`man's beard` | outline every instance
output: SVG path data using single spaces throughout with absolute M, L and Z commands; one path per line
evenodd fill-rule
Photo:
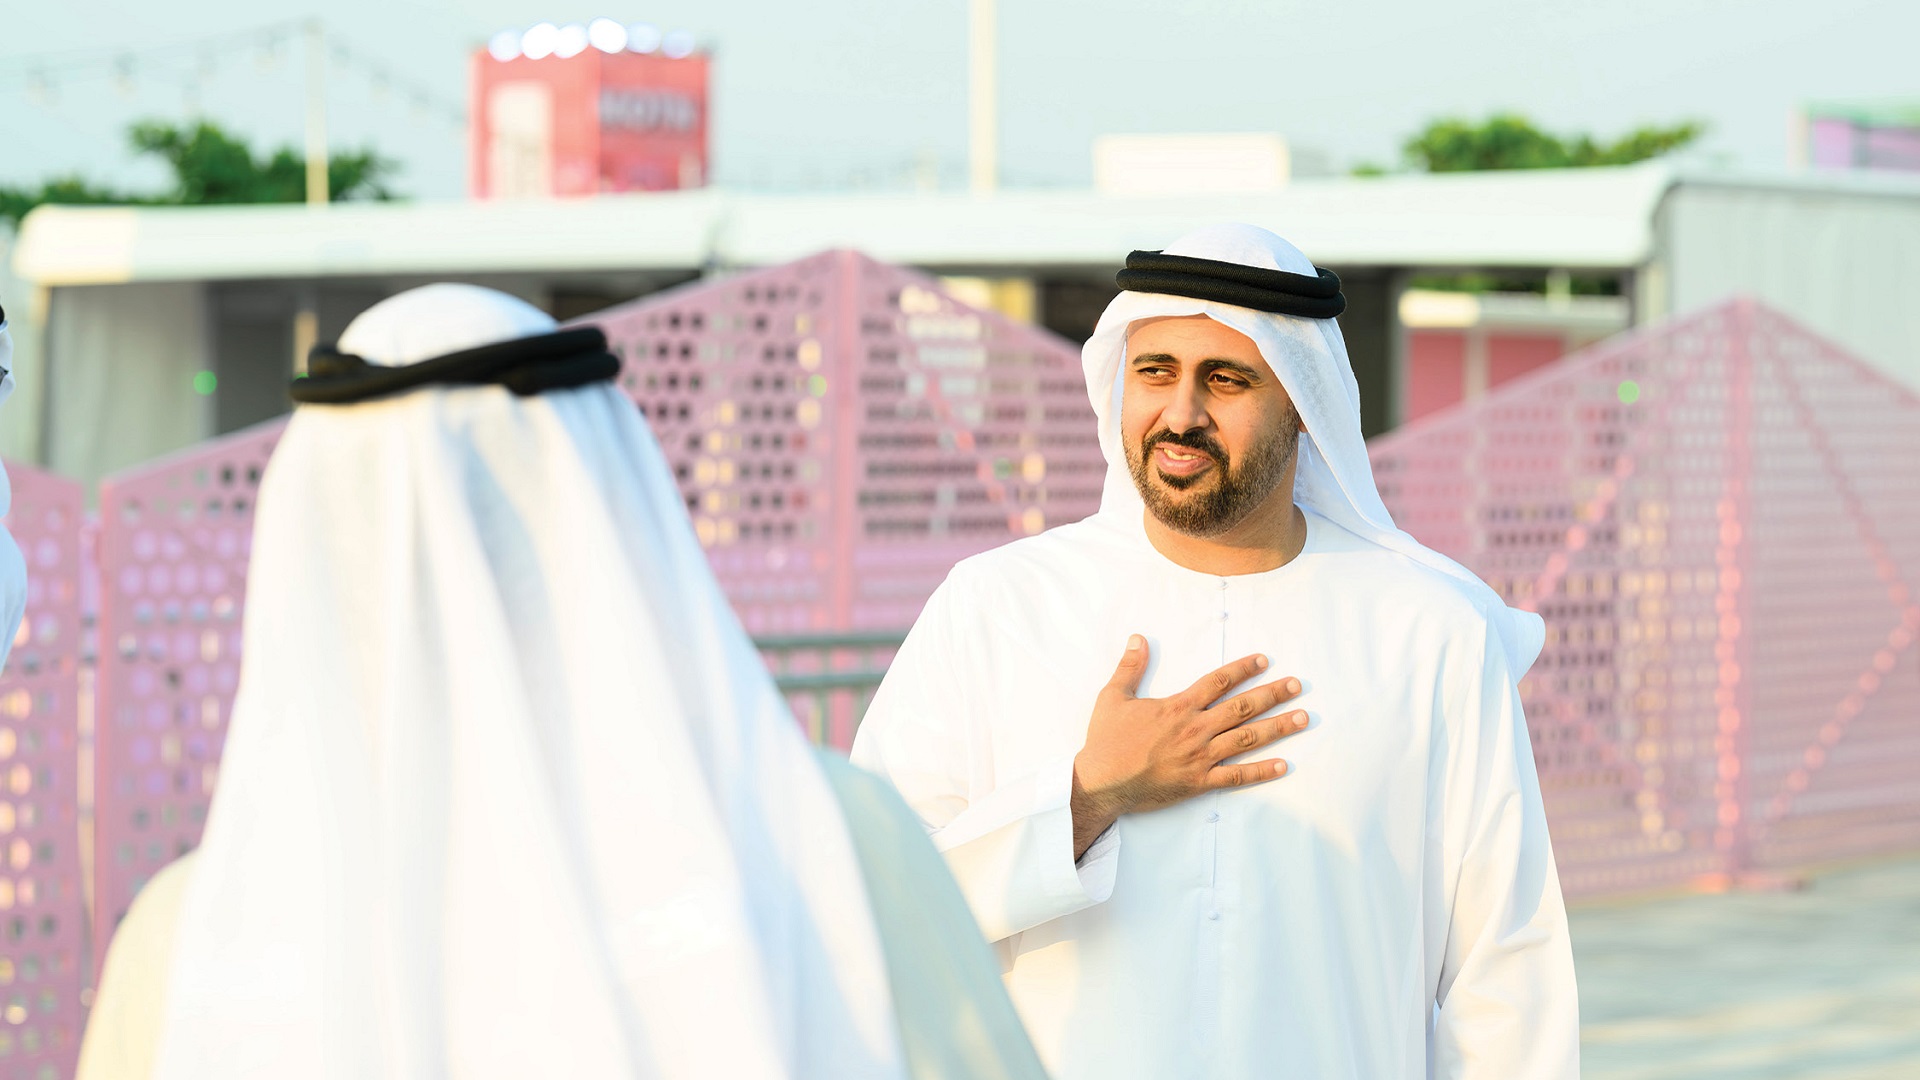
M 1179 436 L 1164 428 L 1149 434 L 1136 446 L 1127 447 L 1128 463 L 1133 480 L 1148 510 L 1164 525 L 1177 532 L 1196 538 L 1217 537 L 1240 523 L 1284 481 L 1297 453 L 1299 432 L 1297 413 L 1290 407 L 1277 431 L 1251 448 L 1244 461 L 1236 465 L 1218 442 L 1205 433 L 1191 432 Z M 1192 476 L 1179 477 L 1162 474 L 1150 464 L 1153 449 L 1162 443 L 1210 455 L 1215 467 Z M 1211 485 L 1181 497 L 1183 492 L 1210 479 Z

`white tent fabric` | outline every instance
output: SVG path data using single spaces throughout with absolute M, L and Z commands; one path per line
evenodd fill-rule
M 427 388 L 373 403 L 298 408 L 262 482 L 249 584 L 244 667 L 217 795 L 182 910 L 156 1075 L 170 1080 L 236 1078 L 901 1077 L 903 1068 L 880 944 L 846 827 L 823 774 L 709 572 L 661 453 L 630 403 L 607 383 L 521 399 L 498 387 Z M 399 295 L 361 315 L 339 345 L 376 363 L 399 364 L 555 328 L 541 312 L 490 290 L 442 284 Z
M 57 387 L 39 387 L 46 463 L 51 470 L 87 483 L 215 436 L 214 397 L 196 393 L 194 379 L 215 352 L 215 325 L 207 290 L 195 282 L 152 282 L 56 290 L 41 329 L 39 365 L 23 371 L 29 377 L 58 368 Z
M 1145 507 L 1131 477 L 1120 441 L 1120 407 L 1128 326 L 1140 320 L 1158 317 L 1204 315 L 1251 338 L 1278 377 L 1307 428 L 1298 457 L 1294 502 L 1365 539 L 1446 573 L 1467 590 L 1496 601 L 1486 606 L 1506 614 L 1496 624 L 1511 672 L 1519 679 L 1537 658 L 1544 641 L 1544 623 L 1537 614 L 1506 607 L 1478 577 L 1449 558 L 1430 550 L 1395 526 L 1376 489 L 1360 425 L 1359 392 L 1338 324 L 1333 320 L 1289 317 L 1213 301 L 1158 294 L 1122 292 L 1107 308 L 1083 351 L 1083 364 L 1104 454 L 1109 464 L 1101 510 L 1138 525 Z M 1311 260 L 1286 240 L 1254 225 L 1230 224 L 1197 229 L 1165 248 L 1166 253 L 1310 275 L 1316 272 Z

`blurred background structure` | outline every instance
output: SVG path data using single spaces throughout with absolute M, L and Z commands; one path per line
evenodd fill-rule
M 1521 685 L 1564 890 L 1573 898 L 1677 885 L 1736 886 L 1847 858 L 1920 849 L 1920 657 L 1912 647 L 1920 633 L 1920 395 L 1754 300 L 1733 300 L 1594 347 L 1470 403 L 1372 442 L 1375 479 L 1398 524 L 1472 567 L 1512 604 L 1540 612 L 1548 624 L 1545 650 Z
M 1736 26 L 1707 4 L 1627 5 L 1550 18 L 1506 0 L 1401 6 L 1361 41 L 1337 13 L 1243 0 L 960 2 L 906 10 L 862 0 L 807 11 L 745 0 L 598 19 L 498 2 L 460 13 L 341 0 L 324 24 L 201 0 L 161 33 L 144 8 L 82 38 L 70 14 L 8 11 L 0 24 L 0 290 L 15 332 L 18 390 L 0 422 L 16 498 L 8 522 L 33 568 L 29 611 L 0 690 L 0 1076 L 66 1076 L 104 945 L 142 882 L 199 839 L 237 679 L 252 501 L 307 351 L 379 298 L 430 280 L 471 280 L 606 328 L 624 363 L 621 383 L 660 438 L 721 582 L 815 740 L 840 747 L 922 601 L 957 558 L 1092 512 L 1103 472 L 1077 358 L 1125 253 L 1225 219 L 1271 226 L 1344 279 L 1348 339 L 1381 490 L 1400 523 L 1549 619 L 1548 649 L 1522 687 L 1581 955 L 1589 1077 L 1920 1076 L 1920 783 L 1920 141 L 1911 48 L 1920 12 L 1868 0 L 1750 5 Z
M 1920 176 L 1751 176 L 1653 165 L 1302 180 L 1275 192 L 1132 196 L 1092 192 L 889 195 L 739 195 L 713 190 L 562 200 L 350 203 L 316 214 L 304 206 L 42 208 L 27 216 L 12 259 L 43 330 L 36 358 L 22 355 L 20 390 L 4 437 L 12 455 L 85 480 L 285 412 L 284 382 L 312 340 L 331 340 L 353 315 L 384 295 L 430 280 L 457 279 L 503 288 L 570 318 L 664 288 L 846 246 L 949 279 L 948 289 L 1079 342 L 1110 298 L 1116 259 L 1214 220 L 1271 223 L 1341 276 L 1350 307 L 1342 320 L 1371 435 L 1481 395 L 1586 343 L 1736 294 L 1756 296 L 1908 383 L 1920 383 L 1920 306 Z M 1438 290 L 1468 274 L 1536 284 L 1540 292 Z

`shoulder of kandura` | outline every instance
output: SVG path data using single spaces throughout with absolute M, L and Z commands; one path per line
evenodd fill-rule
M 989 594 L 1008 589 L 1024 594 L 1031 585 L 1055 584 L 1086 576 L 1091 581 L 1109 580 L 1118 566 L 1140 555 L 1116 523 L 1105 514 L 1095 514 L 1081 521 L 1054 527 L 1034 536 L 1021 538 L 958 561 L 948 575 L 948 588 L 963 595 Z
M 163 868 L 138 893 L 110 942 L 92 1011 L 83 1039 L 76 1075 L 79 1080 L 145 1080 L 151 1073 L 159 1042 L 180 911 L 196 859 L 190 852 Z
M 883 780 L 855 765 L 845 757 L 833 750 L 815 747 L 812 751 L 837 799 L 843 803 L 872 797 L 872 785 L 885 785 Z
M 924 840 L 924 829 L 892 786 L 883 778 L 860 767 L 835 751 L 818 748 L 815 753 L 864 863 L 877 856 L 883 857 L 905 837 L 915 841 Z
M 1411 620 L 1426 632 L 1443 639 L 1475 644 L 1483 641 L 1504 606 L 1495 593 L 1400 552 L 1359 537 L 1336 524 L 1321 519 L 1314 526 L 1325 531 L 1318 549 L 1324 572 L 1337 575 L 1343 591 L 1352 589 L 1356 600 L 1368 601 L 1392 617 Z
M 153 956 L 158 949 L 169 955 L 184 899 L 197 859 L 197 852 L 189 852 L 165 866 L 139 890 L 116 931 L 110 947 L 109 964 L 112 950 L 124 947 L 124 951 Z

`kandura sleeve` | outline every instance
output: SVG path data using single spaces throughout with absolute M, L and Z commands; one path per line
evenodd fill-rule
M 888 779 L 921 821 L 952 872 L 988 940 L 998 942 L 1030 928 L 1107 900 L 1113 888 L 1119 853 L 1118 832 L 1110 829 L 1075 863 L 1070 802 L 1073 761 L 1070 753 L 1022 775 L 1001 778 L 993 760 L 989 716 L 973 686 L 991 675 L 979 637 L 992 629 L 965 609 L 964 586 L 951 577 L 935 593 L 896 656 L 861 725 L 852 749 L 853 762 Z
M 152 1075 L 163 1026 L 173 947 L 180 908 L 195 858 L 191 852 L 162 869 L 140 891 L 112 938 L 83 1038 L 75 1075 L 78 1080 L 147 1080 Z
M 1497 641 L 1480 640 L 1478 678 L 1470 670 L 1456 682 L 1463 691 L 1453 715 L 1446 717 L 1448 759 L 1441 773 L 1442 895 L 1449 897 L 1443 964 L 1437 986 L 1432 1076 L 1440 1080 L 1578 1080 L 1579 1036 L 1577 993 L 1567 924 L 1533 756 L 1518 691 Z
M 886 957 L 895 1013 L 913 1080 L 1046 1080 L 1046 1076 L 1003 984 L 992 953 L 977 935 L 969 909 L 917 820 L 887 783 L 823 752 L 825 768 L 847 820 Z

